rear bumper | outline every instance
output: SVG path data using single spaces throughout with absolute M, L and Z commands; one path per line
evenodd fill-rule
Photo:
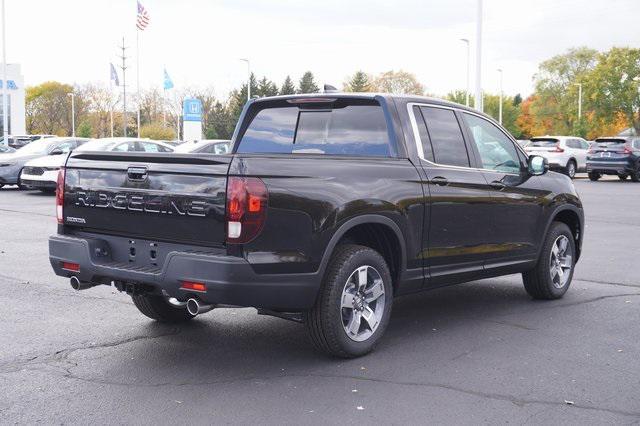
M 633 171 L 633 169 L 628 161 L 587 161 L 587 172 L 591 173 L 612 174 L 627 174 Z
M 21 184 L 27 187 L 37 189 L 50 189 L 52 190 L 56 188 L 56 182 L 54 182 L 43 180 L 35 180 L 27 178 L 21 177 Z
M 113 262 L 108 259 L 96 258 L 95 252 L 109 250 L 108 242 L 99 238 L 80 238 L 54 234 L 49 240 L 50 263 L 57 275 L 67 277 L 75 276 L 82 281 L 106 284 L 116 281 L 143 285 L 156 293 L 175 298 L 183 301 L 193 297 L 210 304 L 225 304 L 285 311 L 299 311 L 308 309 L 314 304 L 320 283 L 319 274 L 257 274 L 245 259 L 222 254 L 200 253 L 193 251 L 173 251 L 167 254 L 162 265 L 155 267 L 133 267 L 126 264 Z M 182 280 L 205 283 L 207 292 L 194 292 L 180 289 Z M 62 268 L 62 261 L 80 264 L 80 272 L 72 272 Z

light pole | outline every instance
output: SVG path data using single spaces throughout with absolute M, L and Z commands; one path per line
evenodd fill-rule
M 6 51 L 6 34 L 5 11 L 5 2 L 6 1 L 2 0 L 1 8 L 2 20 L 2 57 L 3 67 L 2 102 L 2 113 L 3 117 L 2 121 L 3 125 L 3 144 L 8 146 L 8 137 L 9 133 L 8 124 L 8 106 L 7 83 L 7 74 Z
M 578 122 L 582 121 L 581 120 L 582 100 L 582 84 L 580 83 L 574 83 L 574 85 L 578 86 Z
M 73 92 L 67 94 L 67 96 L 71 97 L 71 103 L 72 109 L 71 113 L 72 123 L 72 137 L 75 137 L 75 96 Z
M 247 100 L 248 102 L 251 98 L 251 86 L 250 88 L 251 80 L 251 73 L 250 60 L 246 58 L 241 58 L 240 61 L 246 62 L 247 66 Z
M 465 38 L 459 39 L 466 44 L 466 88 L 465 105 L 468 107 L 470 104 L 469 100 L 470 96 L 470 54 L 470 44 L 469 40 Z
M 499 124 L 503 125 L 502 124 L 503 112 L 503 70 L 501 69 L 496 69 L 499 73 Z
M 475 99 L 475 108 L 481 112 L 483 111 L 482 80 L 481 78 L 482 56 L 482 34 L 483 4 L 482 0 L 477 0 L 477 11 L 476 34 L 476 76 Z

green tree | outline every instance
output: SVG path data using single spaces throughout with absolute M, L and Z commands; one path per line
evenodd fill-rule
M 370 92 L 372 88 L 371 81 L 370 77 L 366 73 L 362 71 L 357 71 L 354 75 L 350 77 L 344 85 L 344 91 L 349 92 Z
M 514 97 L 503 96 L 503 104 L 502 125 L 517 139 L 521 139 L 522 133 L 516 122 L 520 114 L 520 106 L 514 106 Z M 484 93 L 484 112 L 492 117 L 498 122 L 499 114 L 500 96 L 498 95 Z
M 314 80 L 314 77 L 311 71 L 306 71 L 303 75 L 299 83 L 299 89 L 298 93 L 315 93 L 319 91 L 318 87 Z
M 577 84 L 587 80 L 589 74 L 596 65 L 598 57 L 597 51 L 585 47 L 569 49 L 565 54 L 555 56 L 545 61 L 540 64 L 538 73 L 534 76 L 536 97 L 531 106 L 531 111 L 537 120 L 548 120 L 552 127 L 549 132 L 559 134 L 572 134 L 577 120 L 577 112 L 578 88 Z
M 519 106 L 522 102 L 523 101 L 522 97 L 519 92 L 518 95 L 517 93 L 513 98 L 512 105 L 515 106 Z
M 26 88 L 25 101 L 26 125 L 28 133 L 40 133 L 66 135 L 71 134 L 71 102 L 67 95 L 73 91 L 73 86 L 53 81 L 49 81 L 39 85 Z M 81 101 L 77 97 L 76 101 Z M 76 119 L 78 115 L 76 112 Z
M 294 84 L 292 80 L 289 75 L 287 75 L 280 89 L 279 94 L 282 95 L 287 95 L 294 94 L 296 93 L 296 89 Z
M 592 104 L 595 118 L 610 123 L 615 121 L 617 113 L 625 116 L 629 126 L 635 128 L 636 134 L 640 134 L 640 49 L 632 48 L 613 48 L 607 52 L 600 54 L 598 58 L 598 63 L 585 81 L 583 88 L 588 104 Z
M 76 130 L 76 135 L 79 137 L 87 138 L 91 138 L 93 133 L 93 131 L 92 127 L 90 123 L 86 121 L 82 121 Z
M 276 85 L 273 81 L 269 80 L 265 77 L 264 77 L 258 82 L 258 86 L 255 94 L 260 97 L 274 96 L 278 94 L 278 89 Z
M 374 91 L 387 93 L 402 94 L 407 94 L 424 95 L 424 88 L 413 74 L 402 70 L 396 71 L 391 70 L 381 74 L 374 80 L 373 85 Z
M 466 91 L 462 90 L 454 90 L 456 91 L 450 92 L 445 96 L 446 100 L 457 103 L 461 105 L 466 105 Z M 469 98 L 470 106 L 474 106 L 474 97 L 471 95 Z
M 216 102 L 209 114 L 205 115 L 204 132 L 207 139 L 230 139 L 234 130 L 237 119 L 233 119 L 231 110 L 227 105 L 220 102 Z

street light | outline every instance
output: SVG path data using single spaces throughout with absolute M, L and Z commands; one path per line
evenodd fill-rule
M 476 34 L 476 77 L 475 98 L 475 102 L 474 104 L 475 108 L 481 112 L 483 111 L 483 105 L 482 82 L 481 74 L 482 64 L 482 31 L 483 9 L 483 4 L 482 0 L 477 0 L 477 11 Z
M 251 73 L 250 60 L 246 58 L 241 58 L 240 61 L 246 62 L 247 66 L 247 100 L 248 102 L 251 98 L 251 90 L 250 86 L 251 82 Z
M 467 56 L 466 61 L 467 61 L 466 66 L 466 90 L 465 103 L 467 107 L 468 107 L 470 103 L 469 101 L 470 95 L 469 90 L 470 92 L 470 44 L 469 40 L 465 38 L 461 38 L 460 41 L 464 42 L 466 45 Z
M 67 94 L 67 96 L 71 97 L 71 103 L 72 109 L 71 113 L 72 123 L 72 137 L 75 137 L 75 96 L 73 92 Z
M 578 86 L 578 122 L 582 121 L 581 120 L 582 100 L 582 84 L 580 83 L 574 83 L 574 85 Z
M 5 1 L 2 0 L 1 6 L 2 32 L 2 63 L 3 61 L 2 69 L 3 73 L 2 96 L 2 112 L 3 116 L 2 120 L 3 126 L 3 144 L 8 145 L 8 136 L 9 132 L 8 125 L 8 105 L 7 82 L 7 72 L 6 49 L 6 41 L 5 8 Z
M 502 126 L 503 108 L 503 70 L 501 69 L 497 69 L 500 75 L 499 80 L 499 124 L 501 124 Z

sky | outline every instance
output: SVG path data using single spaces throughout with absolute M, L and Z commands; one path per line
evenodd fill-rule
M 280 85 L 287 74 L 297 81 L 305 71 L 311 70 L 319 83 L 331 84 L 340 88 L 350 75 L 359 70 L 374 74 L 393 69 L 402 69 L 415 74 L 429 93 L 440 95 L 466 86 L 466 48 L 461 38 L 471 40 L 472 94 L 474 90 L 476 0 L 173 0 L 141 0 L 150 15 L 150 23 L 139 39 L 140 84 L 142 88 L 161 87 L 164 67 L 178 88 L 213 87 L 216 95 L 223 96 L 246 81 L 246 64 L 239 58 L 250 58 L 252 71 L 259 77 L 265 75 Z M 640 0 L 484 0 L 482 77 L 484 91 L 496 93 L 499 86 L 498 68 L 503 69 L 503 89 L 506 94 L 531 94 L 533 78 L 540 62 L 573 47 L 582 46 L 605 50 L 613 46 L 640 47 Z M 118 47 L 124 36 L 128 57 L 127 83 L 135 90 L 136 70 L 136 0 L 6 0 L 7 63 L 21 63 L 26 85 L 35 85 L 50 79 L 72 84 L 109 83 L 109 62 L 120 63 Z

